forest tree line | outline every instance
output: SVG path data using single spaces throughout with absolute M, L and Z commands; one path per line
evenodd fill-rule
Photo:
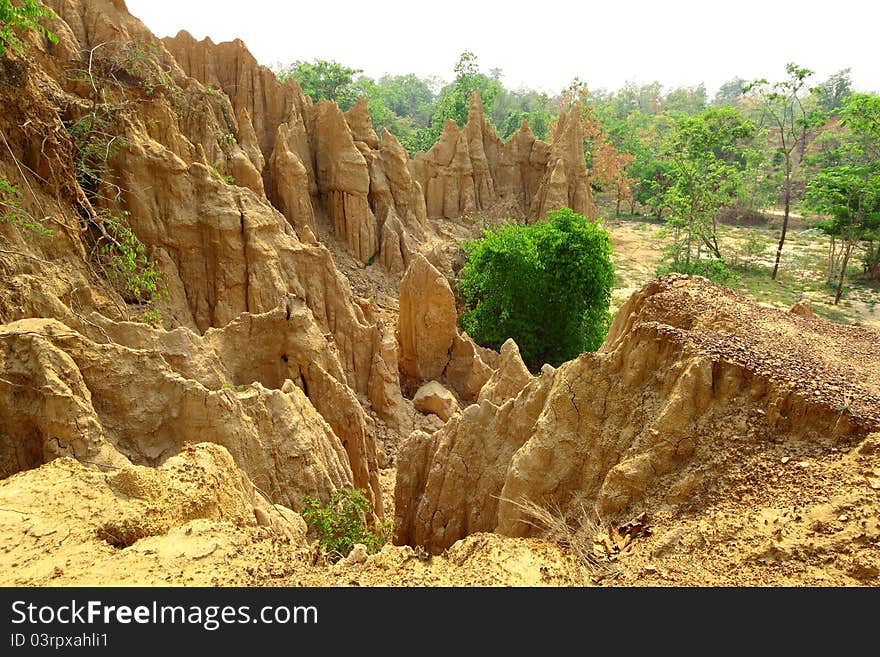
M 710 98 L 704 84 L 667 90 L 658 82 L 643 84 L 628 83 L 614 91 L 591 89 L 578 79 L 554 96 L 537 90 L 505 88 L 500 69 L 482 71 L 473 52 L 464 52 L 454 66 L 452 82 L 409 75 L 385 75 L 376 80 L 334 61 L 299 62 L 274 68 L 280 79 L 295 78 L 312 100 L 332 99 L 345 111 L 364 95 L 377 133 L 386 127 L 412 154 L 427 151 L 439 138 L 447 118 L 462 126 L 466 123 L 470 97 L 475 88 L 481 91 L 485 114 L 501 138 L 507 141 L 525 120 L 538 139 L 549 139 L 559 108 L 577 106 L 581 116 L 589 176 L 596 195 L 613 204 L 615 214 L 650 214 L 667 222 L 669 237 L 665 266 L 667 271 L 701 274 L 723 282 L 727 274 L 724 249 L 718 238 L 718 221 L 759 215 L 766 209 L 779 209 L 781 224 L 771 277 L 776 277 L 792 215 L 804 212 L 820 218 L 815 224 L 829 239 L 827 281 L 839 301 L 845 276 L 858 261 L 861 277 L 880 281 L 880 95 L 855 91 L 849 68 L 818 81 L 812 70 L 791 63 L 773 80 L 730 79 Z

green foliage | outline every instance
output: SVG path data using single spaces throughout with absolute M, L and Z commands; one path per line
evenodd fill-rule
M 367 527 L 366 519 L 370 511 L 370 503 L 361 490 L 340 489 L 334 492 L 326 506 L 322 506 L 319 501 L 310 496 L 304 496 L 302 504 L 301 514 L 309 529 L 314 534 L 330 560 L 334 562 L 346 557 L 357 543 L 364 544 L 370 554 L 377 552 L 391 537 L 391 523 L 386 523 L 372 530 Z
M 74 164 L 78 182 L 90 200 L 95 200 L 99 194 L 101 186 L 110 180 L 109 160 L 125 142 L 124 138 L 117 134 L 115 128 L 117 107 L 107 103 L 94 103 L 89 110 L 79 118 L 66 120 L 65 125 L 72 142 L 74 150 Z
M 157 268 L 155 262 L 148 259 L 146 255 L 146 248 L 132 231 L 128 221 L 129 212 L 116 215 L 105 209 L 98 214 L 96 225 L 99 234 L 90 250 L 91 259 L 128 303 L 145 303 L 157 298 L 167 298 L 168 294 L 167 284 L 163 275 Z
M 19 193 L 18 188 L 0 177 L 0 223 L 6 223 L 16 226 L 25 230 L 25 239 L 32 235 L 41 238 L 52 236 L 52 230 L 47 228 L 39 221 L 34 218 L 23 209 L 18 201 Z
M 35 0 L 24 0 L 14 5 L 12 0 L 0 0 L 0 57 L 4 56 L 7 50 L 16 52 L 21 50 L 22 44 L 17 33 L 31 29 L 35 29 L 52 43 L 57 43 L 57 37 L 39 24 L 39 20 L 44 18 L 55 19 L 56 15 L 53 11 L 42 6 Z
M 698 114 L 706 109 L 707 105 L 707 94 L 705 85 L 701 84 L 695 87 L 679 87 L 670 91 L 665 97 L 664 102 L 664 110 L 672 115 L 681 114 L 692 116 Z
M 852 223 L 852 228 L 860 235 L 866 232 L 872 234 L 880 225 L 880 162 L 858 165 L 852 164 L 829 167 L 823 170 L 808 184 L 807 195 L 807 208 L 830 216 L 818 224 L 826 234 L 840 236 Z
M 666 262 L 657 267 L 656 274 L 662 276 L 674 272 L 705 277 L 717 283 L 730 286 L 738 282 L 738 276 L 730 270 L 724 260 L 713 257 L 705 257 L 688 263 L 680 258 L 668 258 Z
M 840 299 L 850 257 L 860 243 L 865 248 L 864 271 L 871 278 L 878 274 L 876 242 L 880 242 L 880 96 L 869 94 L 852 94 L 844 101 L 841 111 L 841 122 L 845 129 L 830 159 L 835 164 L 822 168 L 807 184 L 806 207 L 827 216 L 818 226 L 831 238 L 827 282 L 837 284 L 835 303 Z
M 115 153 L 125 142 L 118 129 L 119 117 L 125 110 L 131 88 L 137 88 L 151 96 L 161 91 L 177 109 L 182 102 L 183 94 L 173 81 L 168 71 L 161 63 L 159 46 L 137 39 L 122 42 L 109 42 L 96 45 L 88 54 L 88 67 L 70 71 L 69 79 L 87 84 L 90 88 L 88 105 L 72 104 L 64 114 L 64 123 L 74 148 L 74 161 L 78 182 L 89 199 L 94 203 L 108 187 L 116 191 L 111 201 L 118 201 L 122 191 L 112 183 L 108 163 Z
M 552 101 L 546 94 L 531 90 L 508 91 L 502 88 L 495 99 L 490 118 L 496 127 L 502 139 L 507 140 L 520 128 L 523 121 L 527 123 L 537 139 L 548 140 L 550 132 L 550 127 L 553 121 Z
M 484 238 L 463 244 L 467 258 L 458 287 L 468 308 L 461 318 L 462 327 L 480 344 L 497 349 L 509 338 L 513 338 L 519 347 L 525 363 L 535 371 L 545 362 L 555 365 L 575 357 L 583 351 L 594 351 L 601 345 L 610 324 L 609 304 L 615 279 L 608 233 L 593 222 L 567 208 L 547 213 L 547 220 L 531 225 L 506 224 L 494 230 L 486 230 Z
M 676 119 L 673 131 L 666 142 L 665 153 L 670 166 L 666 171 L 669 181 L 663 199 L 670 212 L 667 221 L 673 242 L 667 249 L 667 266 L 673 271 L 691 273 L 704 266 L 699 262 L 705 255 L 710 262 L 706 267 L 718 277 L 723 277 L 723 273 L 714 262 L 723 260 L 717 232 L 717 216 L 720 209 L 735 202 L 747 160 L 743 143 L 754 136 L 755 126 L 730 107 L 713 107 L 696 116 L 681 115 Z
M 227 133 L 217 138 L 217 142 L 221 149 L 226 149 L 236 145 L 237 141 L 235 135 L 231 133 Z
M 740 106 L 746 96 L 744 91 L 749 84 L 748 81 L 737 76 L 723 83 L 714 97 L 713 104 L 719 106 Z
M 213 177 L 218 180 L 227 184 L 231 185 L 235 183 L 235 179 L 233 175 L 224 175 L 218 170 L 221 165 L 221 161 L 217 161 L 210 165 L 209 169 Z
M 138 39 L 134 39 L 120 44 L 114 50 L 109 62 L 110 66 L 108 74 L 118 81 L 141 87 L 149 95 L 153 95 L 159 90 L 169 92 L 176 88 L 168 71 L 159 61 L 160 50 L 157 45 Z
M 454 68 L 456 76 L 453 82 L 441 90 L 431 122 L 429 136 L 433 145 L 442 133 L 446 121 L 452 118 L 461 129 L 467 121 L 471 98 L 474 91 L 479 90 L 485 115 L 491 117 L 495 99 L 502 90 L 502 85 L 497 76 L 490 77 L 480 72 L 476 55 L 469 51 L 464 51 L 461 55 Z
M 850 67 L 833 74 L 826 80 L 816 85 L 811 91 L 819 107 L 827 115 L 837 114 L 846 100 L 853 92 Z
M 422 79 L 413 74 L 392 76 L 386 75 L 379 79 L 377 85 L 381 98 L 391 111 L 399 117 L 409 120 L 413 127 L 428 127 L 434 108 L 435 96 L 429 80 Z
M 766 244 L 759 234 L 753 232 L 747 237 L 746 242 L 742 250 L 741 259 L 742 265 L 746 267 L 750 267 L 764 255 L 767 249 Z
M 772 136 L 768 143 L 771 147 L 768 160 L 771 172 L 775 172 L 784 207 L 779 243 L 771 278 L 776 278 L 787 231 L 791 206 L 795 198 L 795 180 L 804 160 L 803 156 L 816 131 L 826 122 L 827 118 L 821 108 L 807 95 L 808 81 L 815 72 L 789 61 L 786 67 L 786 77 L 772 84 L 763 79 L 749 84 L 744 91 L 754 95 L 760 109 L 760 121 L 767 124 Z
M 155 328 L 161 327 L 162 323 L 162 316 L 161 311 L 155 308 L 151 308 L 143 312 L 142 319 L 143 322 Z
M 279 69 L 276 73 L 277 77 L 283 82 L 291 78 L 297 81 L 305 94 L 309 96 L 315 102 L 322 100 L 328 100 L 336 102 L 343 111 L 350 109 L 357 100 L 359 94 L 354 83 L 354 76 L 363 70 L 346 67 L 335 61 L 321 60 L 317 59 L 312 62 L 298 60 L 287 67 Z

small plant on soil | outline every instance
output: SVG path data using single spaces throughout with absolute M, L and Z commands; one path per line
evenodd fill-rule
M 364 544 L 371 555 L 376 552 L 389 540 L 391 532 L 391 522 L 386 522 L 372 529 L 367 526 L 367 517 L 370 511 L 370 503 L 362 491 L 349 489 L 338 489 L 331 497 L 326 506 L 322 506 L 320 501 L 310 496 L 304 496 L 301 513 L 310 531 L 314 534 L 330 561 L 335 562 L 347 556 L 357 543 Z
M 43 36 L 53 43 L 57 43 L 57 37 L 44 28 L 38 21 L 43 18 L 55 19 L 56 15 L 52 10 L 40 6 L 36 0 L 24 0 L 16 6 L 9 0 L 0 0 L 0 57 L 4 56 L 7 50 L 20 51 L 22 47 L 22 43 L 17 34 L 30 29 L 35 29 Z

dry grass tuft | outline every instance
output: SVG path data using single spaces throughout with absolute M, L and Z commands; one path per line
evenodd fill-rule
M 521 498 L 518 500 L 504 499 L 518 508 L 522 513 L 521 522 L 535 528 L 537 537 L 552 543 L 575 556 L 582 565 L 587 569 L 594 580 L 598 580 L 618 574 L 618 567 L 606 559 L 598 556 L 593 549 L 601 529 L 600 525 L 591 518 L 591 514 L 581 501 L 570 505 L 567 515 L 555 501 L 543 506 L 529 499 Z

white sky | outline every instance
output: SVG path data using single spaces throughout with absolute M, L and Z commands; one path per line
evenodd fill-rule
M 592 88 L 618 89 L 626 80 L 641 83 L 659 81 L 667 87 L 705 83 L 711 97 L 721 83 L 734 77 L 780 79 L 789 60 L 816 71 L 815 83 L 848 66 L 857 91 L 880 91 L 880 3 L 876 0 L 787 1 L 763 0 L 735 0 L 731 2 L 675 0 L 630 0 L 594 2 L 530 2 L 470 0 L 358 0 L 314 0 L 282 2 L 263 0 L 127 0 L 128 9 L 161 38 L 185 29 L 198 39 L 209 36 L 216 42 L 241 38 L 261 64 L 291 63 L 296 60 L 328 59 L 362 70 L 369 76 L 411 73 L 451 80 L 455 63 L 464 49 L 476 53 L 481 69 L 502 68 L 504 85 L 510 88 L 524 86 L 556 93 L 578 76 Z

